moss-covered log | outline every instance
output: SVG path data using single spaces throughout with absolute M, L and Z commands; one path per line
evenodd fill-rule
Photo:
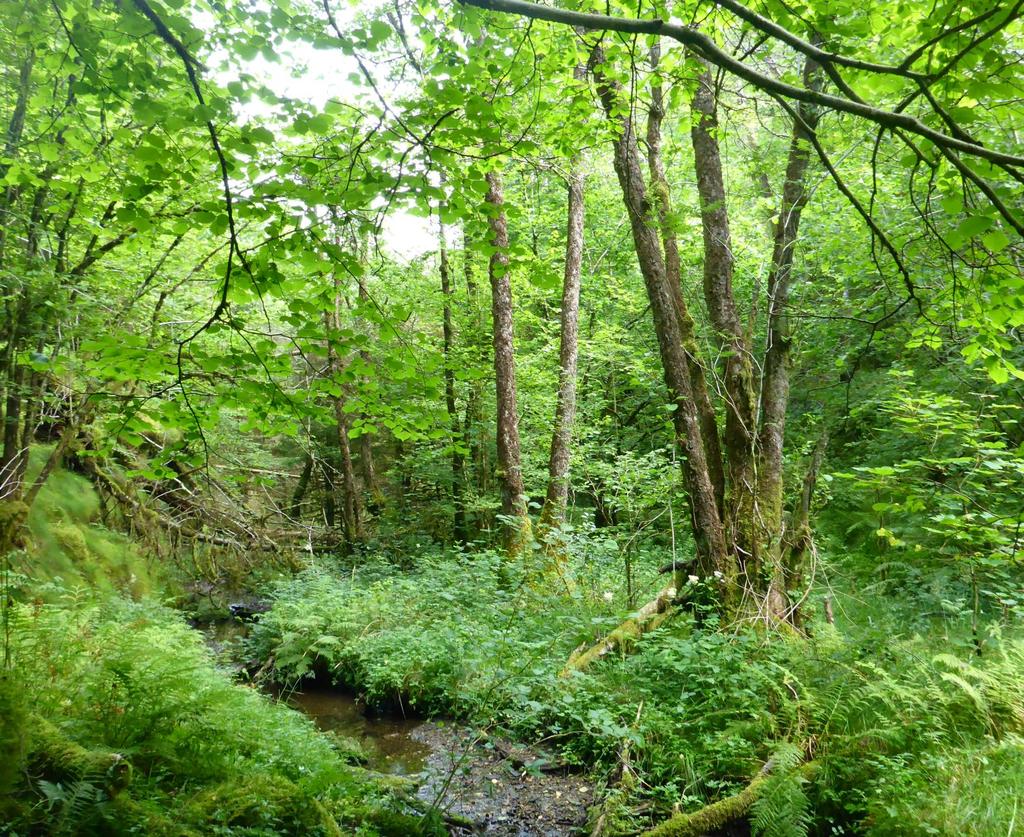
M 714 832 L 745 815 L 758 798 L 768 778 L 763 772 L 740 792 L 691 813 L 679 813 L 642 834 L 641 837 L 697 837 Z
M 672 584 L 660 591 L 658 595 L 599 641 L 588 648 L 578 650 L 571 655 L 560 675 L 565 678 L 575 671 L 582 671 L 595 661 L 618 649 L 625 650 L 644 634 L 653 630 L 663 624 L 672 615 L 671 606 L 676 596 L 676 586 Z
M 678 813 L 653 828 L 642 833 L 639 837 L 698 837 L 718 831 L 730 823 L 747 815 L 753 805 L 765 791 L 773 768 L 773 760 L 766 763 L 758 774 L 747 786 L 737 793 L 690 813 Z M 810 778 L 817 769 L 817 763 L 810 760 L 795 770 L 804 779 Z
M 34 716 L 29 721 L 30 730 L 29 760 L 35 769 L 43 771 L 47 777 L 84 779 L 103 784 L 109 795 L 114 796 L 131 782 L 132 770 L 130 762 L 121 754 L 104 749 L 86 747 L 74 741 L 57 726 L 45 718 Z
M 8 499 L 0 502 L 0 556 L 5 555 L 13 549 L 22 546 L 24 541 L 23 527 L 28 516 L 28 506 L 21 501 Z

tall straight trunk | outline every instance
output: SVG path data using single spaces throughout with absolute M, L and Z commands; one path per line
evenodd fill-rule
M 496 171 L 486 174 L 488 188 L 486 200 L 491 207 L 488 221 L 494 250 L 489 261 L 489 273 L 492 295 L 493 338 L 497 412 L 496 427 L 497 454 L 502 501 L 501 510 L 508 520 L 507 546 L 511 557 L 517 557 L 528 544 L 530 529 L 522 472 L 517 408 L 514 349 L 513 312 L 509 268 L 507 222 L 504 210 L 503 188 L 500 174 Z
M 301 518 L 302 504 L 309 486 L 311 476 L 313 471 L 314 461 L 312 454 L 307 454 L 305 458 L 303 467 L 292 495 L 289 510 L 290 517 L 297 521 Z
M 16 499 L 20 496 L 21 484 L 19 478 L 19 465 L 22 453 L 22 420 L 21 413 L 23 401 L 26 367 L 16 363 L 8 384 L 3 426 L 3 446 L 0 461 L 0 499 Z
M 321 475 L 323 486 L 323 494 L 322 509 L 325 525 L 333 530 L 336 520 L 335 487 L 333 477 L 331 476 L 330 469 L 325 463 L 321 463 Z
M 383 504 L 384 496 L 378 479 L 373 452 L 373 434 L 363 433 L 358 439 L 360 468 L 362 472 L 364 485 L 375 509 Z M 361 277 L 358 281 L 358 297 L 361 304 L 367 304 L 369 297 L 364 281 Z M 364 369 L 369 369 L 371 362 L 369 350 L 363 349 L 359 353 Z
M 801 103 L 793 127 L 778 219 L 775 225 L 771 273 L 768 280 L 768 330 L 760 399 L 758 486 L 760 513 L 769 537 L 773 568 L 770 603 L 776 613 L 787 607 L 784 594 L 789 584 L 785 576 L 798 574 L 794 569 L 786 570 L 786 559 L 781 554 L 786 536 L 783 519 L 784 491 L 783 459 L 786 416 L 789 398 L 789 359 L 791 339 L 788 312 L 794 253 L 802 211 L 808 199 L 805 177 L 811 151 L 809 137 L 816 127 L 819 117 L 817 110 L 806 103 Z M 803 83 L 809 90 L 820 86 L 820 73 L 816 62 L 807 58 L 803 73 Z M 802 520 L 790 522 L 804 530 L 808 525 L 809 499 Z M 825 448 L 822 444 L 812 472 L 816 472 Z
M 21 492 L 21 463 L 23 456 L 23 409 L 28 401 L 26 389 L 27 367 L 18 361 L 18 355 L 28 339 L 29 325 L 33 304 L 30 287 L 23 285 L 16 305 L 8 304 L 8 323 L 7 340 L 3 355 L 3 366 L 0 373 L 3 377 L 4 403 L 2 446 L 0 453 L 0 499 L 17 499 Z
M 21 447 L 16 466 L 15 477 L 19 488 L 23 486 L 29 463 L 30 447 L 35 440 L 35 435 L 46 379 L 44 375 L 33 371 L 29 377 L 29 382 L 26 393 L 26 402 L 23 411 L 23 425 L 21 433 Z
M 354 469 L 348 432 L 348 416 L 345 410 L 344 386 L 342 386 L 341 393 L 332 399 L 335 418 L 335 428 L 340 460 L 340 470 L 342 494 L 342 522 L 346 539 L 350 545 L 363 540 L 363 533 L 360 497 Z M 337 333 L 340 327 L 340 296 L 336 296 L 334 314 L 324 314 L 328 331 L 328 363 L 330 372 L 339 379 L 344 368 L 330 340 L 330 332 Z
M 617 133 L 614 143 L 614 164 L 630 223 L 634 244 L 652 311 L 666 385 L 675 408 L 672 415 L 677 439 L 685 454 L 682 460 L 682 468 L 687 485 L 699 565 L 704 574 L 722 573 L 725 593 L 730 592 L 733 577 L 714 486 L 709 470 L 699 415 L 692 389 L 689 357 L 684 347 L 677 309 L 677 300 L 668 285 L 657 225 L 647 195 L 640 155 L 631 118 L 627 112 L 623 116 L 619 101 L 621 92 L 616 84 L 608 81 L 599 69 L 604 62 L 603 49 L 596 47 L 591 57 L 600 100 Z
M 560 314 L 560 352 L 559 385 L 554 425 L 550 449 L 546 497 L 540 517 L 539 527 L 543 540 L 550 540 L 552 533 L 564 524 L 568 497 L 572 434 L 576 410 L 580 285 L 584 222 L 584 179 L 580 157 L 576 156 L 571 162 L 568 187 L 566 250 Z M 560 549 L 558 557 L 565 557 Z
M 733 285 L 734 264 L 718 136 L 717 103 L 714 77 L 708 68 L 699 77 L 692 105 L 697 118 L 690 130 L 701 210 L 704 251 L 703 285 L 706 308 L 722 354 L 722 371 L 726 401 L 723 439 L 727 463 L 727 493 L 724 520 L 729 541 L 739 563 L 751 574 L 756 574 L 760 558 L 759 539 L 755 531 L 756 503 L 756 477 L 754 465 L 755 401 L 749 335 L 744 328 L 736 306 Z
M 358 486 L 355 477 L 348 431 L 348 418 L 344 411 L 344 397 L 334 398 L 334 409 L 336 420 L 336 434 L 340 454 L 342 485 L 342 507 L 344 528 L 346 539 L 351 545 L 363 540 L 363 535 Z
M 483 419 L 483 378 L 475 375 L 470 382 L 463 424 L 463 435 L 465 446 L 469 452 L 469 463 L 472 467 L 476 490 L 483 495 L 489 490 L 489 469 L 487 459 L 487 448 L 482 437 L 485 430 Z M 463 268 L 467 297 L 473 320 L 473 328 L 470 340 L 474 355 L 473 362 L 486 365 L 490 360 L 481 339 L 484 328 L 473 267 L 472 250 L 473 242 L 469 231 L 463 226 Z
M 29 48 L 23 60 L 19 71 L 18 90 L 14 108 L 5 134 L 3 155 L 6 160 L 13 160 L 16 156 L 23 136 L 28 103 L 32 88 L 31 77 L 35 59 L 34 48 Z M 7 230 L 13 226 L 9 211 L 18 190 L 13 184 L 7 186 L 0 194 L 0 267 L 4 261 Z M 0 164 L 0 178 L 7 174 L 9 163 Z
M 462 450 L 462 434 L 456 401 L 454 364 L 452 357 L 454 338 L 451 301 L 453 294 L 444 224 L 439 219 L 439 269 L 443 303 L 442 320 L 442 342 L 445 389 L 445 401 L 450 427 L 452 449 L 451 454 L 453 517 L 453 534 L 456 541 L 464 543 L 467 538 L 465 511 L 465 460 Z

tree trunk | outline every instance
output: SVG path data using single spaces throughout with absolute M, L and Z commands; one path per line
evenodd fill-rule
M 19 73 L 17 98 L 5 136 L 3 157 L 7 160 L 16 159 L 23 134 L 28 103 L 32 88 L 31 76 L 35 58 L 34 48 L 30 47 L 22 62 Z M 14 199 L 17 188 L 13 185 L 8 185 L 0 194 L 0 249 L 0 266 L 3 266 L 7 232 L 12 226 L 8 212 Z M 0 164 L 0 179 L 6 176 L 10 163 Z
M 443 303 L 442 336 L 446 408 L 449 420 L 451 439 L 452 499 L 454 508 L 453 515 L 453 535 L 457 542 L 464 543 L 467 538 L 465 511 L 465 460 L 462 450 L 463 441 L 456 401 L 455 386 L 455 372 L 452 356 L 454 337 L 451 302 L 452 292 L 449 263 L 444 225 L 439 218 L 439 268 Z
M 343 525 L 347 541 L 351 544 L 357 543 L 363 539 L 358 486 L 355 478 L 348 432 L 348 419 L 344 411 L 344 397 L 334 398 L 334 408 L 336 420 L 336 432 L 340 456 L 340 471 L 342 479 L 342 501 Z
M 0 500 L 17 499 L 21 491 L 21 484 L 19 478 L 19 465 L 22 454 L 22 422 L 21 413 L 23 402 L 26 367 L 15 362 L 13 374 L 8 383 L 3 429 L 3 447 L 0 459 Z
M 664 116 L 663 93 L 660 83 L 656 81 L 651 90 L 651 104 L 648 115 L 647 133 L 648 164 L 652 189 L 658 201 L 658 214 L 665 260 L 666 280 L 672 293 L 684 345 L 696 347 L 695 326 L 683 299 L 681 263 L 673 221 L 669 187 L 661 155 L 661 123 Z M 719 514 L 723 515 L 724 505 L 725 480 L 717 419 L 708 391 L 703 363 L 699 355 L 694 352 L 689 354 L 691 385 L 696 402 L 710 477 L 714 488 Z M 660 60 L 660 42 L 656 42 L 650 53 L 652 69 L 656 71 Z
M 718 143 L 717 106 L 714 77 L 707 68 L 699 79 L 692 106 L 697 118 L 690 130 L 701 210 L 704 250 L 703 286 L 706 308 L 721 351 L 725 396 L 725 424 L 723 438 L 727 463 L 727 495 L 723 522 L 738 565 L 749 573 L 757 573 L 760 549 L 754 522 L 756 514 L 756 478 L 754 466 L 755 403 L 749 335 L 743 327 L 735 302 L 733 286 L 733 257 L 720 152 Z
M 620 92 L 617 85 L 608 81 L 598 69 L 604 61 L 603 49 L 596 47 L 591 57 L 600 98 L 606 114 L 619 133 L 614 142 L 614 163 L 629 218 L 636 251 L 652 311 L 666 385 L 675 408 L 672 414 L 677 440 L 684 452 L 682 467 L 687 485 L 700 569 L 703 574 L 722 573 L 723 592 L 730 592 L 734 578 L 726 546 L 725 534 L 717 505 L 715 487 L 711 478 L 701 430 L 700 418 L 692 390 L 690 363 L 683 341 L 677 310 L 677 300 L 668 286 L 657 226 L 647 195 L 639 152 L 631 118 L 619 106 Z M 695 345 L 690 354 L 697 354 Z
M 813 550 L 813 538 L 810 523 L 810 514 L 818 477 L 828 444 L 829 439 L 827 428 L 819 438 L 814 449 L 801 487 L 801 491 L 787 522 L 780 549 L 781 556 L 778 561 L 777 586 L 780 597 L 784 597 L 787 605 L 784 615 L 798 628 L 802 622 L 801 604 L 806 595 L 805 590 L 799 599 L 791 601 L 788 592 L 799 590 L 804 586 L 806 555 Z
M 501 510 L 506 519 L 508 551 L 511 557 L 518 557 L 528 544 L 531 534 L 522 474 L 516 394 L 512 300 L 509 269 L 507 223 L 503 205 L 503 188 L 500 174 L 495 171 L 487 174 L 488 190 L 486 200 L 490 207 L 489 222 L 494 250 L 489 260 L 489 277 L 491 282 L 494 359 L 497 409 L 496 432 L 498 467 L 502 499 Z
M 321 474 L 323 485 L 323 495 L 322 510 L 325 524 L 328 528 L 333 529 L 336 522 L 335 488 L 334 481 L 331 475 L 329 466 L 325 463 L 321 462 Z
M 308 488 L 313 469 L 314 463 L 312 454 L 307 454 L 305 458 L 304 464 L 292 496 L 289 509 L 289 514 L 292 519 L 296 521 L 301 520 L 301 514 L 302 504 Z
M 341 390 L 341 394 L 333 398 L 336 436 L 340 457 L 340 473 L 342 484 L 342 522 L 346 539 L 350 545 L 360 542 L 364 538 L 359 491 L 355 476 L 348 433 L 348 417 L 345 411 L 344 386 L 340 380 L 343 366 L 328 336 L 328 354 L 329 368 Z M 334 315 L 325 315 L 329 331 L 337 332 L 340 327 L 339 305 L 341 297 L 336 297 Z
M 373 435 L 365 432 L 358 438 L 359 452 L 359 460 L 365 488 L 370 498 L 370 502 L 373 509 L 377 509 L 383 505 L 384 497 L 377 475 L 373 452 Z M 358 278 L 358 298 L 363 305 L 370 299 L 363 278 Z M 365 371 L 370 369 L 371 359 L 369 351 L 362 349 L 359 354 Z
M 788 608 L 785 592 L 788 587 L 785 552 L 793 553 L 783 545 L 787 537 L 783 524 L 784 488 L 784 445 L 786 414 L 789 398 L 789 357 L 791 337 L 787 313 L 794 253 L 802 210 L 806 203 L 805 175 L 810 155 L 809 136 L 816 126 L 819 113 L 812 107 L 802 102 L 797 111 L 798 119 L 794 122 L 778 220 L 775 225 L 771 273 L 768 282 L 768 331 L 761 388 L 761 419 L 759 435 L 758 492 L 760 514 L 765 528 L 773 564 L 770 603 L 777 616 L 779 610 Z M 820 86 L 820 74 L 816 63 L 809 59 L 805 62 L 803 82 L 809 90 Z M 790 533 L 801 540 L 808 522 L 804 518 L 800 533 Z M 789 572 L 791 583 L 800 573 L 794 569 Z
M 580 281 L 584 224 L 584 176 L 581 169 L 581 161 L 578 155 L 571 162 L 568 187 L 566 250 L 560 318 L 560 364 L 558 396 L 549 457 L 549 473 L 546 496 L 538 527 L 555 570 L 564 578 L 565 549 L 558 546 L 560 539 L 558 532 L 564 524 L 568 498 L 572 435 L 576 409 Z M 578 71 L 575 77 L 580 78 L 583 72 Z

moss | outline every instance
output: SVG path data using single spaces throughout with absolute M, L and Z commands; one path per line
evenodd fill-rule
M 585 649 L 579 649 L 571 655 L 560 675 L 565 678 L 575 672 L 583 671 L 593 663 L 615 650 L 627 654 L 641 637 L 663 625 L 673 614 L 672 605 L 676 592 L 673 586 L 664 589 L 650 602 L 638 611 L 635 616 L 627 619 L 597 643 Z
M 27 702 L 25 691 L 10 672 L 4 672 L 0 677 L 0 800 L 6 800 L 19 780 L 25 757 L 27 740 L 26 736 Z M 0 806 L 0 814 L 4 810 Z
M 677 814 L 653 828 L 643 833 L 642 837 L 694 837 L 715 832 L 746 814 L 757 799 L 768 777 L 763 775 L 757 777 L 739 793 L 721 800 L 692 813 L 683 813 Z
M 449 833 L 440 815 L 435 810 L 424 816 L 410 815 L 392 811 L 368 808 L 362 808 L 354 812 L 355 819 L 371 824 L 380 833 L 381 837 L 444 837 Z
M 28 514 L 28 507 L 20 501 L 5 501 L 0 504 L 0 554 L 7 554 L 11 549 L 22 546 L 24 537 L 22 528 Z
M 28 760 L 33 769 L 52 779 L 81 779 L 100 780 L 109 796 L 115 796 L 131 782 L 133 771 L 130 763 L 121 754 L 102 749 L 90 749 L 74 741 L 49 720 L 36 715 L 29 718 L 28 725 L 31 730 Z
M 126 537 L 105 528 L 100 521 L 101 503 L 97 492 L 86 478 L 58 467 L 47 480 L 32 507 L 21 519 L 27 521 L 27 538 L 24 554 L 15 559 L 16 569 L 25 573 L 35 585 L 58 580 L 70 587 L 88 586 L 107 592 L 124 592 L 138 598 L 157 589 L 163 578 Z M 47 446 L 32 449 L 30 457 L 29 479 L 41 468 L 49 453 Z M 3 526 L 4 510 L 0 508 L 0 530 Z M 7 507 L 21 504 L 1 504 Z
M 255 774 L 222 783 L 199 793 L 190 801 L 184 813 L 187 821 L 237 827 L 249 827 L 270 826 L 283 827 L 287 833 L 309 833 L 315 828 L 328 835 L 341 835 L 341 831 L 332 814 L 317 800 L 294 783 L 278 775 Z

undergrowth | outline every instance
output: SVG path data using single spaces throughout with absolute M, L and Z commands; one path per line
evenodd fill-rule
M 11 666 L 3 675 L 0 703 L 4 734 L 2 833 L 91 834 L 393 834 L 435 833 L 438 826 L 404 813 L 402 803 L 373 777 L 357 767 L 304 717 L 248 687 L 233 683 L 228 673 L 217 668 L 198 634 L 174 613 L 154 604 L 76 597 L 55 604 L 15 605 L 11 613 Z
M 273 608 L 256 625 L 249 648 L 274 664 L 276 677 L 293 680 L 318 675 L 361 692 L 369 703 L 461 717 L 483 726 L 501 725 L 510 734 L 554 750 L 558 758 L 614 780 L 624 751 L 639 779 L 624 810 L 647 808 L 648 813 L 624 818 L 623 831 L 637 831 L 676 807 L 697 808 L 745 787 L 768 760 L 776 767 L 750 817 L 755 833 L 773 835 L 820 833 L 1005 835 L 1014 824 L 1024 780 L 1024 640 L 993 626 L 980 658 L 964 630 L 954 637 L 945 621 L 932 633 L 900 633 L 884 618 L 840 619 L 841 629 L 819 620 L 811 623 L 808 637 L 767 636 L 752 627 L 726 630 L 684 614 L 642 641 L 632 654 L 614 656 L 571 678 L 557 676 L 571 649 L 594 638 L 628 612 L 619 598 L 606 602 L 599 586 L 557 598 L 525 581 L 509 584 L 495 555 L 425 557 L 413 571 L 397 572 L 375 563 L 344 572 L 314 568 L 276 588 Z
M 34 580 L 34 594 L 39 595 L 44 582 L 52 582 L 60 588 L 79 587 L 106 592 L 123 592 L 136 597 L 157 593 L 162 588 L 165 575 L 156 562 L 148 558 L 129 538 L 102 525 L 102 504 L 99 496 L 85 477 L 59 467 L 48 476 L 28 514 L 26 547 L 12 556 L 12 569 Z M 50 454 L 50 446 L 34 446 L 30 452 L 28 479 L 32 481 Z

